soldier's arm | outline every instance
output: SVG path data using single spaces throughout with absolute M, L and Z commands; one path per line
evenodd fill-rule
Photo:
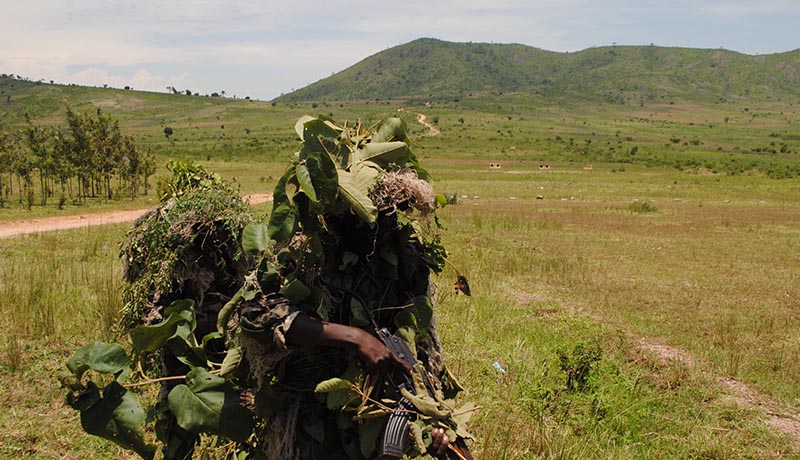
M 300 314 L 293 320 L 291 326 L 286 333 L 286 342 L 291 345 L 314 345 L 355 349 L 362 363 L 368 371 L 373 374 L 379 373 L 391 365 L 397 365 L 409 372 L 411 371 L 406 364 L 389 351 L 381 341 L 371 334 L 359 328 L 324 321 Z

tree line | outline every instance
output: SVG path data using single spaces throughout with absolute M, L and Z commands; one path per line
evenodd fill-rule
M 67 105 L 66 110 L 66 126 L 36 124 L 27 114 L 25 126 L 12 131 L 0 131 L 0 208 L 15 198 L 28 209 L 37 202 L 45 207 L 50 199 L 57 196 L 59 209 L 67 202 L 85 203 L 88 198 L 104 197 L 109 198 L 134 197 L 140 193 L 146 194 L 150 187 L 149 179 L 155 172 L 155 161 L 153 155 L 138 148 L 133 136 L 122 133 L 118 121 L 99 109 L 94 112 L 77 112 Z

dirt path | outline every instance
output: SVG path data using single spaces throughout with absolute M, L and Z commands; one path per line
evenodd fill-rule
M 7 238 L 20 235 L 34 233 L 68 229 L 133 221 L 147 211 L 147 209 L 137 209 L 139 210 L 119 211 L 104 213 L 44 218 L 0 223 L 0 238 Z M 253 194 L 246 197 L 252 205 L 272 201 L 272 194 Z
M 721 399 L 735 404 L 741 408 L 754 411 L 773 433 L 787 435 L 793 440 L 796 447 L 800 450 L 800 410 L 795 406 L 787 405 L 765 394 L 753 386 L 731 377 L 717 374 L 710 370 L 713 366 L 679 348 L 661 342 L 654 338 L 646 338 L 633 333 L 615 324 L 611 324 L 605 319 L 591 310 L 579 305 L 575 305 L 576 314 L 584 315 L 599 323 L 609 325 L 622 334 L 636 349 L 645 353 L 655 362 L 666 367 L 676 366 L 685 369 L 698 371 L 706 379 L 716 385 L 722 393 Z M 546 295 L 540 293 L 522 292 L 516 291 L 514 295 L 518 302 L 525 303 L 533 301 L 554 300 Z
M 639 348 L 652 354 L 662 364 L 674 363 L 693 369 L 703 369 L 702 374 L 725 390 L 727 399 L 742 408 L 756 411 L 773 431 L 788 435 L 794 439 L 796 447 L 800 448 L 800 412 L 786 407 L 753 387 L 733 378 L 714 374 L 706 369 L 710 367 L 701 363 L 684 351 L 668 345 L 649 341 L 643 338 L 637 340 Z
M 435 136 L 440 134 L 440 129 L 434 125 L 430 123 L 426 122 L 427 117 L 423 114 L 419 113 L 416 115 L 418 122 L 422 124 L 428 128 L 430 132 L 429 133 L 430 136 Z

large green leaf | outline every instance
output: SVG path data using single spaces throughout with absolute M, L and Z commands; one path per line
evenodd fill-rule
M 219 375 L 224 378 L 227 378 L 231 376 L 238 370 L 243 358 L 243 352 L 241 347 L 236 347 L 228 349 L 228 350 L 221 365 Z
M 177 324 L 175 332 L 166 342 L 167 345 L 179 361 L 189 366 L 203 366 L 207 365 L 207 359 L 203 347 L 197 346 L 193 331 L 187 322 Z
M 402 141 L 407 141 L 407 125 L 405 121 L 400 118 L 392 117 L 385 120 L 379 124 L 374 135 L 372 137 L 371 142 L 377 143 L 384 142 L 389 142 L 397 140 Z
M 426 331 L 432 320 L 433 314 L 433 306 L 429 297 L 425 295 L 414 297 L 414 306 L 410 309 L 417 321 L 419 331 Z
M 324 422 L 322 418 L 317 417 L 310 420 L 303 420 L 301 425 L 308 434 L 319 444 L 323 444 L 325 439 L 325 426 Z
M 333 410 L 340 409 L 346 405 L 355 398 L 349 389 L 339 389 L 327 392 L 327 397 L 326 401 L 328 410 Z
M 290 303 L 297 304 L 308 298 L 311 293 L 311 291 L 309 287 L 301 281 L 297 279 L 293 279 L 285 284 L 281 289 L 280 292 Z
M 195 368 L 186 376 L 186 385 L 179 385 L 172 389 L 167 398 L 170 411 L 174 414 L 179 426 L 193 433 L 208 433 L 220 435 L 238 442 L 243 442 L 249 437 L 254 426 L 252 414 L 246 409 L 240 405 L 239 395 L 225 379 L 211 374 L 205 368 Z
M 339 136 L 341 129 L 331 122 L 327 120 L 323 120 L 318 118 L 312 118 L 303 123 L 303 134 L 302 138 L 307 148 L 316 149 L 321 147 L 319 139 L 322 138 L 331 138 L 335 139 Z
M 414 330 L 418 330 L 418 324 L 417 320 L 415 316 L 412 312 L 406 309 L 400 311 L 394 315 L 393 321 L 396 327 L 400 328 L 405 327 L 409 327 Z
M 279 289 L 282 278 L 274 266 L 266 260 L 263 260 L 258 270 L 258 281 L 262 292 L 266 293 L 273 292 Z
M 270 216 L 268 231 L 269 238 L 281 243 L 287 242 L 295 233 L 297 226 L 297 217 L 296 212 L 290 204 L 286 203 L 278 204 L 276 203 Z
M 376 185 L 378 179 L 385 171 L 376 163 L 369 161 L 361 161 L 351 169 L 357 188 L 366 195 L 368 195 L 370 190 Z
M 386 420 L 382 417 L 368 420 L 359 426 L 359 435 L 361 452 L 364 458 L 369 458 L 375 450 L 380 432 L 384 425 L 385 421 Z
M 151 459 L 155 456 L 156 447 L 145 442 L 141 429 L 145 420 L 145 411 L 133 395 L 116 382 L 113 382 L 104 389 L 102 399 L 85 410 L 81 411 L 81 423 L 84 430 L 88 433 L 111 441 L 125 448 L 133 450 L 144 459 Z
M 348 380 L 336 377 L 318 383 L 315 388 L 315 393 L 328 393 L 332 391 L 339 390 L 349 390 L 353 384 Z
M 295 169 L 293 165 L 287 168 L 287 169 L 278 181 L 273 191 L 273 208 L 279 205 L 288 203 L 289 200 L 286 189 L 289 177 L 295 174 Z
M 218 313 L 216 325 L 217 327 L 217 332 L 224 335 L 231 316 L 238 305 L 238 304 L 243 298 L 248 289 L 248 285 L 243 285 L 221 309 Z
M 370 224 L 376 223 L 377 215 L 377 209 L 368 195 L 369 188 L 374 184 L 374 180 L 370 181 L 367 177 L 366 173 L 357 175 L 353 173 L 341 170 L 337 170 L 340 195 L 345 199 L 351 208 L 361 219 Z M 363 168 L 367 170 L 373 168 Z
M 314 187 L 309 169 L 304 162 L 296 164 L 296 172 L 297 178 L 300 188 L 312 202 L 318 202 L 316 191 Z
M 354 295 L 350 301 L 350 309 L 351 313 L 350 324 L 351 326 L 360 327 L 368 327 L 371 323 L 370 318 L 370 314 L 367 310 L 367 307 L 362 304 Z
M 338 175 L 336 171 L 336 166 L 328 155 L 323 153 L 317 155 L 311 156 L 306 159 L 306 166 L 308 170 L 319 200 L 321 203 L 331 203 L 338 197 Z
M 383 142 L 377 143 L 373 141 L 365 145 L 358 150 L 358 161 L 372 161 L 384 168 L 393 163 L 401 165 L 405 164 L 408 158 L 408 148 L 406 142 Z
M 161 322 L 153 325 L 144 325 L 138 326 L 131 331 L 130 336 L 135 349 L 139 352 L 152 352 L 157 350 L 163 346 L 174 335 L 179 324 L 186 323 L 192 332 L 196 326 L 195 316 L 193 312 L 194 301 L 184 299 L 173 302 L 170 306 L 165 309 L 164 318 Z
M 83 411 L 88 409 L 92 406 L 100 401 L 102 397 L 100 393 L 100 390 L 94 382 L 88 381 L 85 386 L 67 394 L 67 402 L 69 406 L 76 410 Z
M 270 384 L 264 383 L 258 390 L 255 397 L 255 411 L 257 416 L 266 419 L 270 419 L 271 418 L 284 409 L 286 400 L 290 399 L 286 393 L 278 391 Z
M 79 380 L 88 369 L 103 374 L 116 374 L 128 369 L 130 367 L 128 358 L 124 351 L 118 344 L 112 343 L 95 342 L 85 346 L 76 352 L 66 363 L 67 367 L 75 376 Z
M 253 222 L 249 224 L 243 229 L 242 236 L 242 246 L 245 251 L 251 255 L 258 256 L 267 250 L 269 246 L 268 229 L 266 224 Z
M 302 115 L 298 120 L 295 125 L 295 130 L 301 140 L 305 139 L 304 138 L 305 123 L 309 121 L 314 120 L 314 117 L 307 115 Z

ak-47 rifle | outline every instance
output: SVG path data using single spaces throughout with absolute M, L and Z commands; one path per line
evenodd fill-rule
M 416 409 L 406 397 L 401 397 L 397 408 L 388 416 L 380 437 L 378 447 L 379 459 L 402 459 L 409 430 L 408 424 L 414 416 Z M 373 319 L 377 336 L 393 354 L 413 368 L 416 363 L 413 354 L 404 340 L 392 334 L 385 328 L 378 328 Z M 459 438 L 450 442 L 447 452 L 448 458 L 452 460 L 474 460 L 463 439 Z M 415 386 L 409 374 L 403 373 L 403 381 L 396 385 L 399 393 L 403 388 L 414 395 Z M 425 384 L 429 394 L 433 395 L 433 390 L 426 378 Z

